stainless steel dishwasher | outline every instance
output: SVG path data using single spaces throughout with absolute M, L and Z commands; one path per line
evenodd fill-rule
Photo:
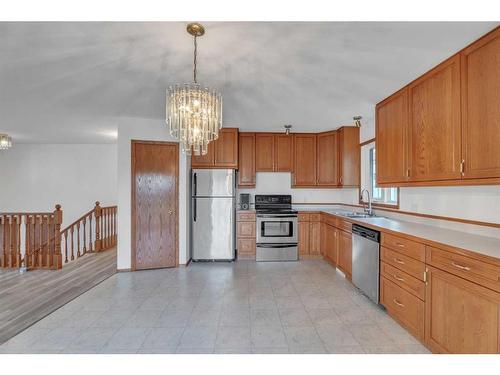
M 352 283 L 358 288 L 369 298 L 375 303 L 379 304 L 379 282 L 380 252 L 379 246 L 380 238 L 380 232 L 356 224 L 352 224 Z

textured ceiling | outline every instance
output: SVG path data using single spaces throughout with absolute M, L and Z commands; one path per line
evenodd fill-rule
M 352 122 L 353 115 L 362 115 L 365 121 L 372 123 L 374 104 L 497 25 L 493 23 L 403 23 L 365 22 L 296 23 L 284 22 L 206 23 L 206 35 L 199 40 L 198 79 L 201 83 L 220 89 L 224 97 L 224 126 L 237 126 L 244 130 L 282 130 L 283 124 L 293 124 L 293 131 L 316 131 L 332 129 Z M 185 31 L 185 24 L 176 22 L 121 23 L 117 22 L 81 23 L 5 23 L 0 23 L 0 132 L 9 132 L 17 142 L 68 143 L 112 142 L 121 118 L 154 119 L 163 120 L 165 116 L 165 88 L 172 84 L 192 81 L 192 39 Z

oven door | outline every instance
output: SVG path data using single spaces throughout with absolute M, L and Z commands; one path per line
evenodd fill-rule
M 297 215 L 284 215 L 262 214 L 257 216 L 257 225 L 256 232 L 257 237 L 256 242 L 258 243 L 297 243 L 298 236 L 297 235 Z

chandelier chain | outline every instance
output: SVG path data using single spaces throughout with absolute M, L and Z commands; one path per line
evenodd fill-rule
M 197 36 L 194 36 L 194 67 L 193 69 L 194 83 L 197 83 Z

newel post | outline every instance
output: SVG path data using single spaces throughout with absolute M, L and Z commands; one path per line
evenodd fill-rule
M 63 213 L 61 209 L 61 205 L 57 204 L 55 207 L 54 216 L 54 243 L 55 247 L 54 248 L 53 267 L 57 269 L 62 269 L 62 262 L 61 239 L 61 226 L 63 218 Z
M 95 219 L 95 233 L 96 239 L 94 245 L 94 249 L 97 253 L 98 252 L 102 249 L 101 238 L 101 221 L 102 209 L 100 206 L 100 202 L 98 201 L 97 200 L 94 211 Z

